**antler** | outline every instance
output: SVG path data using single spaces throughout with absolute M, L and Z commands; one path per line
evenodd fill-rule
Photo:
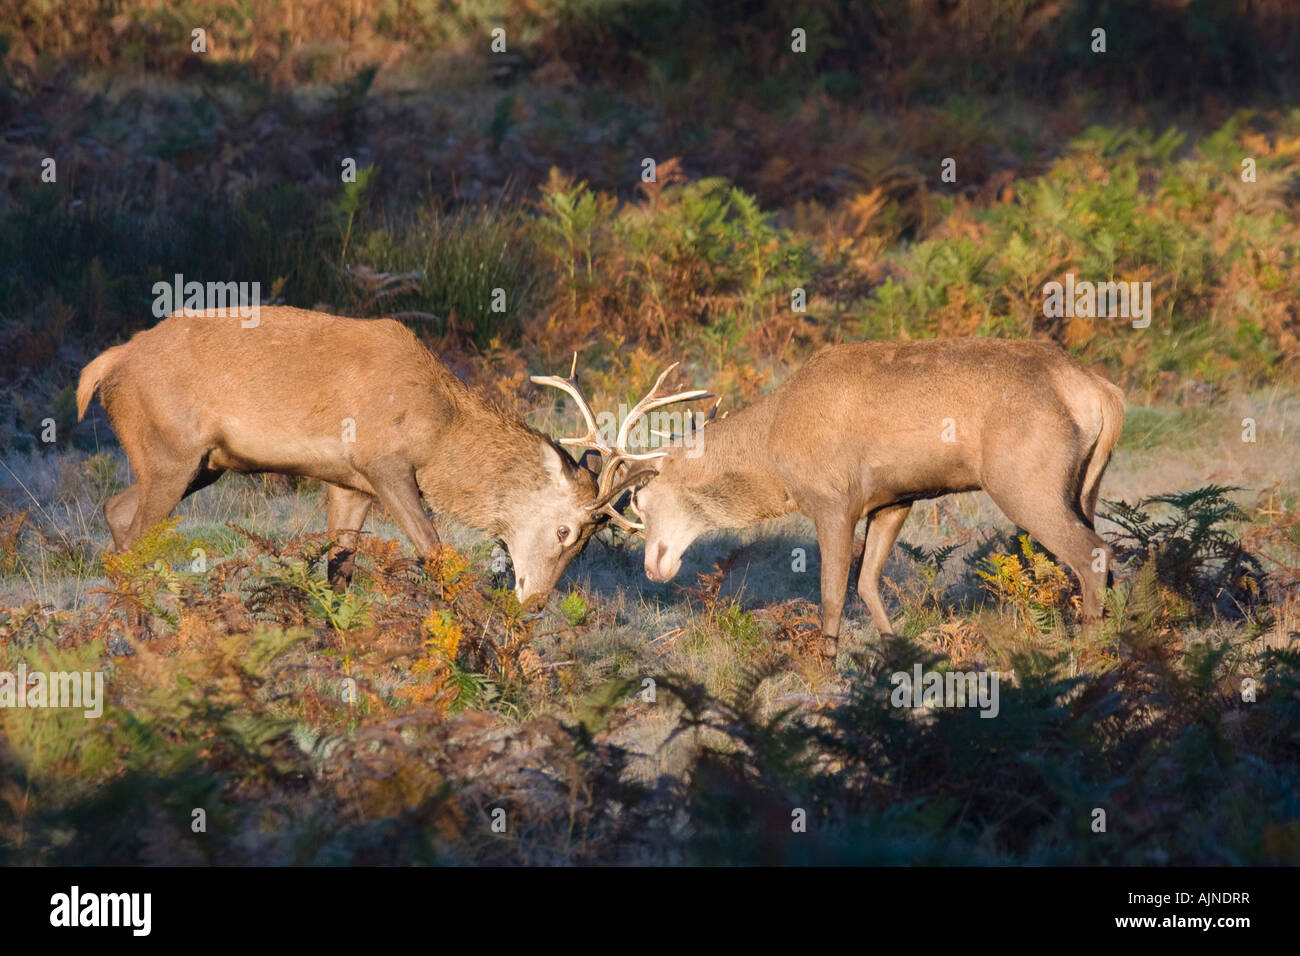
M 702 389 L 691 390 L 661 397 L 655 396 L 665 379 L 680 363 L 674 363 L 662 372 L 651 389 L 630 411 L 621 423 L 615 444 L 616 453 L 625 461 L 642 461 L 658 459 L 667 455 L 667 451 L 659 451 L 635 454 L 628 451 L 627 444 L 632 426 L 635 421 L 655 409 L 680 402 L 716 397 Z
M 561 438 L 558 443 L 568 446 L 595 448 L 604 457 L 614 451 L 600 434 L 596 421 L 595 414 L 577 382 L 576 375 L 577 352 L 575 351 L 570 376 L 566 379 L 556 376 L 531 376 L 530 380 L 537 385 L 551 386 L 565 392 L 575 400 L 587 426 L 587 434 L 583 436 Z
M 625 489 L 624 482 L 630 473 L 631 463 L 655 460 L 667 455 L 666 451 L 633 453 L 627 447 L 633 423 L 655 409 L 682 402 L 715 397 L 705 390 L 695 389 L 664 396 L 657 394 L 663 382 L 679 363 L 674 363 L 662 372 L 651 389 L 629 412 L 620 425 L 614 445 L 610 445 L 600 433 L 594 412 L 577 382 L 576 367 L 578 355 L 575 351 L 569 378 L 550 376 L 532 376 L 531 381 L 537 385 L 557 388 L 574 399 L 587 427 L 587 434 L 558 439 L 560 444 L 571 447 L 583 447 L 596 450 L 603 460 L 597 488 L 597 511 L 604 513 L 615 525 L 630 533 L 644 530 L 644 523 L 630 521 L 613 506 Z M 704 421 L 697 426 L 692 418 L 692 434 L 712 421 L 720 404 L 720 397 Z M 670 440 L 681 437 L 656 431 L 655 435 Z
M 719 396 L 702 421 L 699 420 L 697 414 L 688 412 L 687 417 L 690 424 L 689 432 L 682 434 L 652 430 L 652 433 L 666 442 L 682 440 L 691 435 L 695 435 L 714 420 L 718 409 L 721 403 L 721 399 Z

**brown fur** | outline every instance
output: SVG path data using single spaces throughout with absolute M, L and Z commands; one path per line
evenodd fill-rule
M 82 372 L 77 395 L 80 416 L 97 390 L 136 474 L 137 482 L 108 502 L 105 511 L 116 547 L 124 549 L 173 510 L 182 498 L 216 480 L 225 470 L 311 476 L 329 484 L 329 527 L 339 544 L 331 563 L 331 577 L 346 583 L 354 541 L 376 496 L 421 553 L 438 545 L 438 536 L 420 501 L 422 495 L 437 509 L 508 543 L 518 572 L 524 537 L 529 537 L 534 593 L 548 590 L 597 526 L 594 479 L 545 436 L 510 417 L 470 390 L 429 353 L 405 326 L 390 320 L 356 320 L 285 307 L 262 307 L 257 327 L 242 328 L 238 317 L 174 315 L 94 359 Z M 572 537 L 550 549 L 534 544 L 553 532 L 532 526 L 554 512 L 561 522 L 572 511 Z M 344 441 L 346 420 L 351 420 L 356 440 Z
M 1093 528 L 1099 484 L 1124 422 L 1123 392 L 1052 345 L 1033 341 L 953 339 L 840 345 L 819 352 L 775 391 L 699 433 L 695 448 L 676 446 L 635 500 L 646 523 L 646 569 L 651 579 L 671 577 L 689 540 L 711 528 L 736 527 L 798 511 L 815 521 L 820 550 L 823 629 L 833 649 L 843 608 L 856 522 L 868 519 L 859 591 L 882 635 L 893 631 L 878 592 L 879 573 L 914 500 L 983 488 L 1011 520 L 1030 533 L 1068 565 L 1083 584 L 1084 618 L 1100 616 L 1099 588 L 1108 582 L 1108 573 L 1092 571 L 1095 549 L 1109 550 Z M 954 442 L 943 441 L 946 419 L 956 428 Z

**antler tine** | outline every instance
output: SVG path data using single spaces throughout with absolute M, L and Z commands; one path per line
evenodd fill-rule
M 587 427 L 587 433 L 579 437 L 567 437 L 559 439 L 560 445 L 592 448 L 606 455 L 613 451 L 600 434 L 593 410 L 577 382 L 576 375 L 576 365 L 578 356 L 575 351 L 569 378 L 565 379 L 558 376 L 531 376 L 530 380 L 536 385 L 554 387 L 564 392 L 574 399 Z
M 627 462 L 616 455 L 602 471 L 599 481 L 599 500 L 605 501 L 599 512 L 609 517 L 612 523 L 626 532 L 634 534 L 644 531 L 645 527 L 643 518 L 634 503 L 634 493 L 630 505 L 637 517 L 635 522 L 618 511 L 617 504 L 626 488 L 616 494 L 620 480 L 630 477 L 628 473 L 619 476 L 620 470 L 630 468 Z
M 680 402 L 715 397 L 703 389 L 699 389 L 676 393 L 668 396 L 655 397 L 663 382 L 679 363 L 673 363 L 660 374 L 651 390 L 631 409 L 621 424 L 614 447 L 617 454 L 625 461 L 639 461 L 652 460 L 666 456 L 667 452 L 661 451 L 642 453 L 631 453 L 626 449 L 632 425 L 642 416 L 655 409 Z
M 636 534 L 645 530 L 645 526 L 643 522 L 635 522 L 630 520 L 623 515 L 611 504 L 604 507 L 601 512 L 608 516 L 611 523 L 630 534 Z
M 636 505 L 635 499 L 635 495 L 634 493 L 629 503 L 629 507 L 636 516 L 636 522 L 632 522 L 643 529 L 644 527 L 644 517 Z
M 693 413 L 689 413 L 691 426 L 689 434 L 696 434 L 714 420 L 722 399 L 716 396 L 716 400 L 703 420 L 699 422 Z M 678 434 L 670 432 L 656 431 L 652 430 L 652 434 L 666 441 L 674 441 L 684 439 L 687 434 Z
M 596 497 L 598 501 L 606 499 L 617 484 L 620 471 L 625 465 L 624 459 L 615 452 L 611 450 L 605 454 L 600 473 L 597 477 L 597 490 Z M 607 502 L 602 510 L 613 514 L 612 502 Z

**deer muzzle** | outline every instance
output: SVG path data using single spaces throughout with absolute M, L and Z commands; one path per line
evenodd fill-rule
M 680 570 L 681 560 L 680 555 L 674 556 L 669 554 L 667 546 L 663 542 L 655 543 L 648 542 L 646 547 L 645 572 L 647 579 L 653 582 L 662 583 L 672 580 Z

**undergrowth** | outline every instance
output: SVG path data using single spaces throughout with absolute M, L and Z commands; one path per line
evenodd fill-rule
M 1099 634 L 1080 633 L 1063 572 L 1025 537 L 1013 551 L 992 550 L 974 577 L 999 595 L 998 610 L 948 601 L 936 584 L 954 551 L 948 545 L 912 550 L 920 562 L 920 589 L 901 588 L 904 616 L 924 623 L 900 640 L 851 652 L 847 670 L 813 699 L 771 696 L 770 683 L 817 666 L 817 609 L 802 601 L 767 606 L 723 588 L 747 551 L 739 548 L 682 591 L 693 621 L 677 653 L 714 662 L 705 677 L 651 667 L 653 694 L 634 672 L 583 681 L 572 668 L 586 633 L 608 614 L 592 592 L 569 591 L 554 619 L 525 615 L 482 569 L 486 560 L 445 547 L 416 561 L 395 542 L 363 537 L 352 589 L 339 593 L 324 582 L 325 535 L 278 541 L 233 527 L 235 547 L 196 566 L 193 543 L 167 521 L 126 554 L 107 557 L 107 610 L 78 614 L 36 606 L 0 608 L 0 671 L 81 671 L 104 674 L 103 716 L 89 720 L 77 709 L 4 708 L 0 768 L 0 858 L 6 863 L 318 863 L 594 862 L 905 863 L 1298 863 L 1300 663 L 1293 641 L 1261 640 L 1275 612 L 1296 599 L 1289 580 L 1263 574 L 1254 603 L 1226 614 L 1212 587 L 1230 586 L 1256 560 L 1233 532 L 1243 512 L 1213 486 L 1123 506 L 1131 521 L 1115 538 L 1122 569 Z M 896 707 L 892 675 L 914 668 L 998 675 L 997 718 L 968 707 Z M 637 726 L 656 713 L 669 733 L 655 748 L 676 754 L 674 773 L 646 777 Z M 145 612 L 144 628 L 128 627 L 130 610 Z

